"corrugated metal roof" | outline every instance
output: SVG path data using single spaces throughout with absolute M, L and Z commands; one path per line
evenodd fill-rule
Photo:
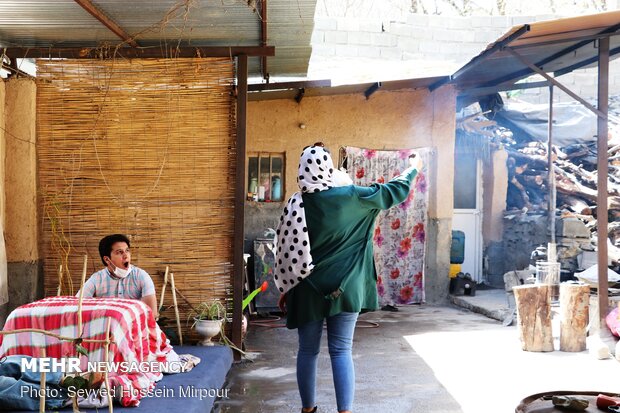
M 451 80 L 462 90 L 471 88 L 503 86 L 514 83 L 535 73 L 505 48 L 511 48 L 530 62 L 541 68 L 546 72 L 559 76 L 577 69 L 596 65 L 598 53 L 594 43 L 595 39 L 610 35 L 610 58 L 617 57 L 620 51 L 620 11 L 539 22 L 528 25 L 515 26 L 481 53 L 451 76 Z
M 92 0 L 93 4 L 138 41 L 141 46 L 158 46 L 164 43 L 176 45 L 181 38 L 181 46 L 260 46 L 260 16 L 243 0 L 99 0 Z M 97 46 L 103 43 L 118 44 L 120 39 L 73 0 L 0 0 L 0 46 L 11 47 L 58 47 Z M 306 76 L 311 51 L 310 39 L 314 25 L 314 15 L 316 0 L 297 0 L 293 3 L 285 0 L 267 0 L 268 46 L 275 46 L 276 56 L 268 58 L 268 69 L 271 76 Z M 249 58 L 249 71 L 251 76 L 260 75 L 259 58 Z M 190 5 L 186 12 L 185 2 Z

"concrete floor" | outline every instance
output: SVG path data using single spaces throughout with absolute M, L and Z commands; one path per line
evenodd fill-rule
M 582 390 L 618 392 L 617 380 L 620 374 L 620 364 L 615 359 L 597 360 L 586 353 L 529 353 L 521 350 L 516 327 L 504 327 L 501 322 L 459 307 L 424 306 L 399 306 L 399 312 L 391 313 L 382 311 L 361 315 L 360 320 L 379 323 L 377 328 L 368 328 L 369 323 L 359 322 L 356 330 L 353 348 L 357 379 L 356 396 L 354 412 L 437 413 L 486 413 L 513 412 L 521 399 L 534 393 L 558 390 Z M 229 398 L 216 402 L 214 412 L 257 413 L 299 412 L 300 405 L 295 376 L 296 330 L 251 325 L 246 341 L 251 361 L 234 365 L 228 377 Z M 336 412 L 330 364 L 324 336 L 320 356 L 317 389 L 318 412 Z M 482 306 L 503 305 L 497 293 L 478 292 L 477 305 Z

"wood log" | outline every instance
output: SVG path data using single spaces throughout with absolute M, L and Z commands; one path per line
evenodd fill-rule
M 557 198 L 560 198 L 562 203 L 563 203 L 572 211 L 578 214 L 585 215 L 592 215 L 592 210 L 588 203 L 580 198 L 570 195 L 562 194 Z
M 590 287 L 586 285 L 563 283 L 560 286 L 560 313 L 561 317 L 560 328 L 560 350 L 567 352 L 578 352 L 586 350 L 586 338 L 587 334 L 586 330 L 589 319 L 589 299 Z
M 550 285 L 522 285 L 513 288 L 518 314 L 517 323 L 523 351 L 542 352 L 554 351 L 551 321 L 550 290 Z

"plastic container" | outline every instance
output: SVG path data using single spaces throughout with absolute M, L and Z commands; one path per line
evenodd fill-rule
M 450 264 L 461 264 L 464 262 L 465 246 L 465 234 L 463 231 L 453 230 L 452 233 L 452 237 L 450 253 Z
M 538 261 L 536 264 L 536 284 L 546 284 L 551 286 L 550 291 L 550 298 L 551 302 L 555 302 L 559 301 L 560 263 L 556 262 Z

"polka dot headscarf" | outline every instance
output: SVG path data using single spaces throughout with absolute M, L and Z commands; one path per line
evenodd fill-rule
M 301 192 L 296 192 L 288 201 L 285 207 L 276 231 L 277 237 L 275 270 L 274 279 L 279 291 L 283 293 L 294 287 L 311 273 L 314 266 L 310 252 L 310 247 L 304 207 L 303 204 L 302 193 L 311 193 L 323 191 L 331 188 L 335 185 L 332 180 L 333 162 L 329 153 L 321 146 L 309 146 L 302 151 L 297 182 Z

